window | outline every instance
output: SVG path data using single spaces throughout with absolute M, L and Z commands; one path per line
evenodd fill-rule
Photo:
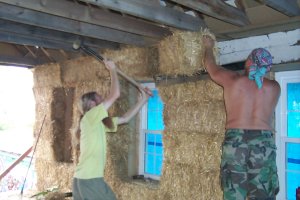
M 163 115 L 163 103 L 160 97 L 157 89 L 154 83 L 143 84 L 144 86 L 152 90 L 153 96 L 149 98 L 147 103 L 144 106 L 141 111 L 140 137 L 139 156 L 139 174 L 141 174 L 145 177 L 154 179 L 158 180 L 161 175 L 163 162 L 163 152 L 162 131 L 164 130 Z
M 278 149 L 277 152 L 277 161 L 278 171 L 280 186 L 280 191 L 276 199 L 285 200 L 296 200 L 296 190 L 300 185 L 300 71 L 289 71 L 287 72 L 279 72 L 275 74 L 276 79 L 279 83 L 281 87 L 281 96 L 278 103 L 276 110 L 276 144 Z

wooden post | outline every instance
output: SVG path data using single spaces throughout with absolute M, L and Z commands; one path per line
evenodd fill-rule
M 4 176 L 5 177 L 17 164 L 18 164 L 32 151 L 32 147 L 30 147 L 27 151 L 20 156 L 17 160 L 2 173 L 1 172 L 0 178 L 0 182 Z

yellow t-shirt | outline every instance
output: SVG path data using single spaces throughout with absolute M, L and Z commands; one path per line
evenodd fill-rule
M 113 118 L 113 129 L 107 129 L 101 121 L 108 116 L 107 110 L 104 108 L 103 104 L 99 104 L 99 105 L 93 108 L 86 113 L 81 120 L 80 125 L 81 132 L 80 139 L 80 151 L 79 162 L 75 169 L 75 173 L 74 177 L 81 179 L 87 179 L 103 177 L 106 159 L 106 132 L 116 132 L 117 128 L 116 118 Z

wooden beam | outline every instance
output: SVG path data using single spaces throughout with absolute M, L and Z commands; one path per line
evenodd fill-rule
M 189 82 L 195 82 L 200 80 L 204 80 L 208 78 L 209 78 L 209 76 L 207 72 L 203 71 L 199 71 L 197 74 L 191 75 L 178 75 L 174 76 L 170 75 L 160 75 L 154 76 L 154 81 L 156 85 L 171 85 L 184 83 Z
M 293 62 L 291 63 L 287 63 L 274 65 L 271 69 L 271 71 L 276 72 L 287 71 L 300 70 L 300 62 Z
M 22 37 L 32 38 L 32 42 L 34 39 L 38 39 L 42 40 L 46 42 L 53 43 L 53 41 L 58 44 L 59 42 L 63 45 L 57 45 L 65 50 L 72 50 L 71 47 L 78 37 L 77 35 L 68 33 L 51 30 L 24 24 L 17 23 L 0 19 L 0 32 L 8 32 L 14 35 L 18 35 Z M 117 49 L 120 47 L 117 43 L 101 40 L 90 38 L 83 38 L 85 45 L 92 48 L 103 49 Z M 42 45 L 39 41 L 37 44 L 31 43 L 31 46 L 38 46 Z M 58 48 L 55 46 L 44 46 L 50 48 Z M 9 38 L 12 40 L 14 38 Z M 6 40 L 1 40 L 4 42 Z M 67 47 L 67 49 L 64 48 Z
M 229 5 L 220 0 L 197 0 L 199 1 L 191 0 L 170 0 L 172 1 L 198 11 L 202 13 L 226 22 L 235 25 L 240 26 L 244 26 L 250 24 L 250 22 L 248 18 L 244 12 L 243 11 Z
M 0 182 L 4 176 L 5 177 L 17 164 L 18 164 L 27 156 L 31 153 L 32 149 L 32 147 L 31 147 L 26 151 L 12 164 L 2 173 L 0 175 Z
M 219 42 L 217 44 L 219 51 L 219 62 L 221 65 L 233 63 L 241 62 L 245 61 L 253 49 L 258 47 L 265 48 L 270 52 L 273 58 L 272 60 L 274 65 L 281 63 L 286 63 L 300 60 L 300 47 L 299 43 L 300 39 L 300 28 L 292 31 L 286 32 L 279 32 L 266 35 L 245 38 L 234 40 Z
M 116 30 L 91 24 L 81 22 L 47 14 L 18 7 L 9 5 L 8 4 L 0 3 L 0 19 L 2 19 L 35 26 L 74 34 L 98 39 L 106 40 L 119 43 L 138 46 L 149 46 L 157 44 L 158 40 L 151 38 L 129 33 Z
M 32 57 L 36 57 L 36 58 L 38 57 L 33 55 L 35 55 L 35 52 L 32 51 L 33 54 L 31 54 L 31 52 L 29 52 L 27 48 L 29 47 L 27 47 L 26 49 L 24 45 L 14 45 L 7 43 L 0 43 L 0 44 L 4 44 L 10 46 L 11 46 L 16 50 L 16 54 L 15 52 L 14 55 L 18 55 L 22 57 L 28 57 L 26 56 Z M 29 50 L 31 51 L 31 49 Z
M 25 45 L 32 46 L 43 47 L 53 49 L 62 49 L 70 51 L 74 51 L 74 48 L 73 50 L 72 45 L 68 45 L 67 43 L 58 42 L 53 40 L 54 41 L 46 40 L 42 39 L 44 38 L 36 38 L 28 36 L 24 36 L 19 34 L 17 34 L 10 32 L 4 32 L 0 31 L 0 41 L 3 42 L 14 44 Z
M 274 9 L 279 11 L 290 17 L 299 16 L 300 16 L 300 8 L 298 2 L 297 4 L 297 0 L 264 0 L 264 1 L 266 4 Z
M 155 25 L 144 21 L 138 20 L 125 16 L 123 16 L 106 11 L 105 10 L 74 3 L 70 1 L 53 0 L 49 1 L 33 0 L 0 0 L 0 2 L 6 3 L 12 5 L 41 12 L 66 18 L 71 19 L 82 22 L 110 28 L 123 31 L 154 38 L 162 38 L 171 34 L 171 31 L 165 28 L 161 27 Z
M 244 0 L 235 0 L 235 3 L 238 9 L 239 9 L 243 12 L 246 13 L 246 8 Z
M 28 46 L 24 45 L 23 44 L 24 47 L 31 55 L 32 56 L 35 58 L 37 58 L 37 56 Z
M 287 21 L 286 20 L 282 21 L 278 21 L 274 23 L 270 24 L 256 25 L 250 25 L 246 27 L 243 27 L 237 30 L 220 32 L 216 33 L 215 34 L 219 41 L 229 40 L 243 38 L 247 37 L 263 35 L 272 33 L 281 32 L 291 31 L 292 30 L 299 29 L 300 19 L 300 17 L 296 17 Z
M 49 60 L 51 62 L 56 62 L 56 60 L 52 58 L 52 57 L 49 52 L 42 47 L 40 48 L 41 50 L 46 56 Z
M 19 57 L 14 56 L 2 55 L 0 55 L 0 63 L 1 65 L 18 66 L 29 68 L 32 68 L 36 66 L 36 65 L 40 65 L 49 62 L 48 60 L 40 58 L 36 59 L 37 58 L 26 58 L 18 56 Z
M 150 1 L 132 0 L 113 0 L 115 1 L 107 0 L 80 0 L 80 1 L 88 3 L 102 7 L 110 9 L 123 13 L 142 18 L 147 20 L 156 22 L 164 24 L 173 27 L 185 30 L 196 31 L 200 30 L 202 27 L 206 27 L 205 22 L 201 19 L 170 8 L 164 7 Z
M 154 82 L 158 85 L 168 85 L 179 84 L 189 82 L 195 82 L 201 80 L 205 80 L 210 79 L 210 77 L 206 70 L 201 70 L 196 73 L 192 75 L 178 75 L 174 76 L 170 75 L 160 75 L 154 76 Z M 235 63 L 221 66 L 229 70 L 235 71 L 239 71 L 244 69 L 244 62 L 240 63 Z

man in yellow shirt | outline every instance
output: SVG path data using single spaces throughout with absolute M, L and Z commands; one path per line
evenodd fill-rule
M 111 189 L 106 183 L 103 178 L 106 159 L 106 132 L 116 132 L 117 128 L 117 125 L 127 123 L 140 109 L 147 101 L 149 96 L 147 95 L 152 93 L 138 85 L 135 85 L 141 94 L 141 97 L 134 107 L 132 108 L 121 117 L 108 117 L 107 111 L 120 96 L 120 89 L 116 66 L 112 61 L 104 60 L 105 65 L 110 72 L 111 80 L 111 86 L 109 95 L 104 99 L 97 92 L 90 92 L 82 95 L 80 103 L 81 109 L 83 115 L 80 122 L 80 151 L 79 162 L 76 167 L 73 182 L 73 200 L 114 200 L 116 199 L 115 195 Z M 132 79 L 127 77 L 128 81 L 132 83 Z

